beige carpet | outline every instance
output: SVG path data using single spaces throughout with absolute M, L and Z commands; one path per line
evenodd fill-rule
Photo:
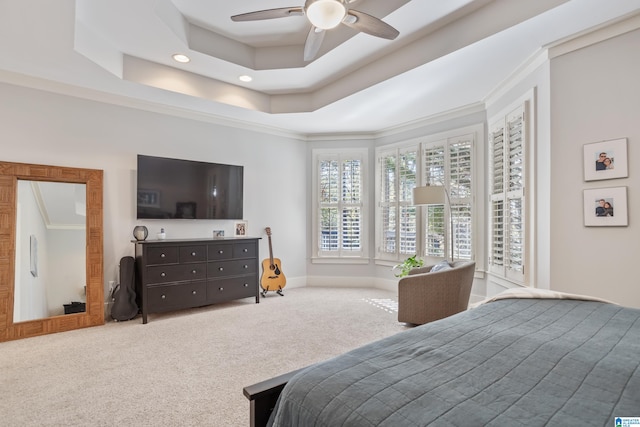
M 315 288 L 286 289 L 284 298 L 272 293 L 256 305 L 254 299 L 245 299 L 231 303 L 172 313 L 150 315 L 148 324 L 142 326 L 140 317 L 128 322 L 110 322 L 103 326 L 10 342 L 0 343 L 0 425 L 16 426 L 249 426 L 249 403 L 241 392 L 243 387 L 334 356 L 361 345 L 406 330 L 406 326 L 397 322 L 396 293 L 373 289 Z

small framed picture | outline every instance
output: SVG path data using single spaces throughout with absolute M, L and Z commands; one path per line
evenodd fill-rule
M 216 238 L 224 238 L 225 232 L 224 234 L 224 230 L 213 230 L 213 237 Z
M 622 178 L 628 176 L 627 157 L 627 138 L 613 140 L 593 143 L 584 145 L 584 177 L 585 181 L 601 180 L 605 179 Z
M 242 220 L 244 221 L 236 221 L 234 224 L 234 232 L 236 237 L 243 237 L 247 235 L 248 223 L 249 222 Z
M 612 188 L 605 188 L 584 190 L 584 222 L 585 226 L 628 226 L 627 205 L 627 187 L 614 187 Z

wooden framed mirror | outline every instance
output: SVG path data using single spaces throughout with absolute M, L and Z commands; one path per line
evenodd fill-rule
M 0 342 L 65 331 L 104 324 L 103 245 L 103 170 L 98 170 L 4 162 L 0 162 Z M 49 227 L 54 208 L 42 208 L 46 203 L 45 199 L 58 200 L 65 197 L 44 194 L 51 183 L 71 184 L 57 187 L 67 192 L 72 191 L 75 195 L 75 215 L 81 219 L 71 227 L 59 226 Z M 74 295 L 81 301 L 71 301 L 63 308 L 59 301 L 55 301 L 55 310 L 42 303 L 43 294 L 60 294 L 57 290 L 50 290 L 52 280 L 47 278 L 47 271 L 59 275 L 74 272 L 76 276 L 65 276 L 57 281 L 73 282 Z M 76 232 L 74 239 L 80 240 L 79 256 L 65 256 L 60 246 L 70 238 L 64 237 L 50 237 L 48 228 L 73 228 Z M 38 304 L 44 307 L 32 315 L 23 315 L 25 294 L 37 294 Z M 19 203 L 19 189 L 27 188 L 33 203 Z M 30 229 L 32 221 L 45 223 L 34 231 Z M 58 258 L 51 260 L 39 258 L 54 252 Z M 26 288 L 16 288 L 17 283 L 28 282 Z M 84 235 L 77 235 L 78 230 L 84 230 Z M 66 310 L 71 306 L 82 308 Z M 86 244 L 82 249 L 83 239 Z

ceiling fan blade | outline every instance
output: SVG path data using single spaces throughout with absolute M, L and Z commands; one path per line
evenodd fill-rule
M 399 31 L 390 25 L 375 17 L 356 10 L 349 10 L 347 16 L 344 18 L 343 23 L 348 26 L 355 29 L 368 34 L 379 37 L 391 40 L 395 39 L 399 35 Z
M 312 26 L 305 43 L 304 52 L 304 61 L 309 61 L 313 60 L 316 56 L 322 44 L 326 31 L 323 30 L 314 26 Z
M 236 22 L 249 21 L 273 19 L 286 17 L 293 16 L 302 16 L 305 14 L 302 7 L 287 7 L 285 8 L 278 8 L 252 12 L 231 16 L 231 20 Z

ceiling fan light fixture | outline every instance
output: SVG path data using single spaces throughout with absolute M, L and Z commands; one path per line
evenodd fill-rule
M 334 28 L 341 23 L 346 13 L 346 9 L 342 2 L 335 0 L 318 0 L 307 6 L 306 11 L 309 21 L 316 27 L 326 30 Z

